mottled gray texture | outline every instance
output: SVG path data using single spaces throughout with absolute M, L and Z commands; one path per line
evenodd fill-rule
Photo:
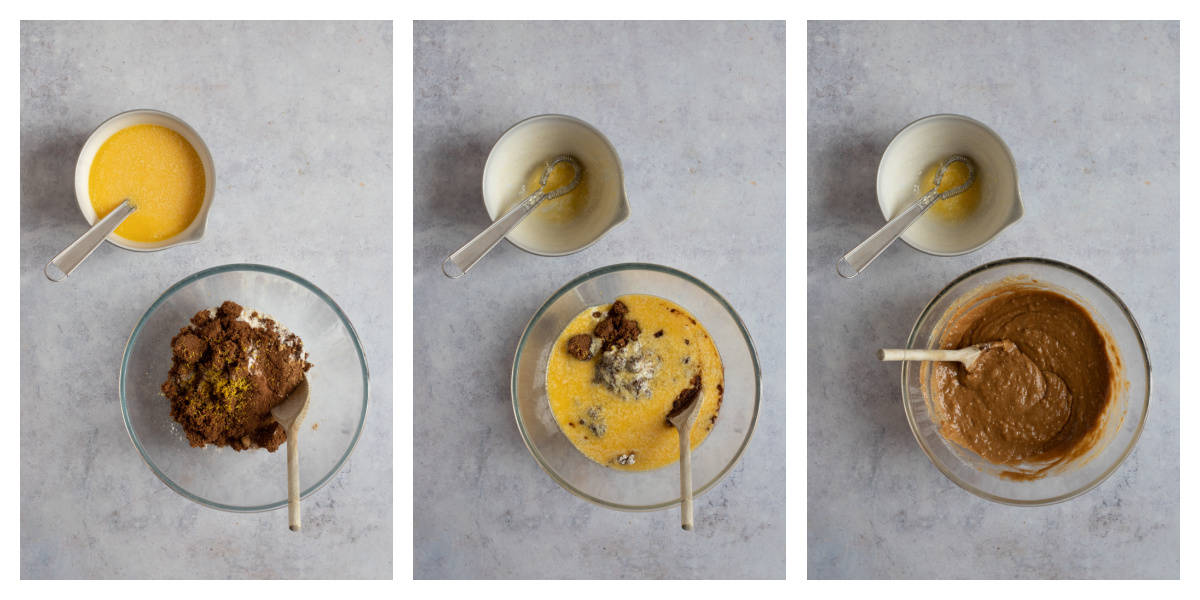
M 415 164 L 414 573 L 417 578 L 475 577 L 774 578 L 784 576 L 784 121 L 784 27 L 782 23 L 418 23 L 414 27 Z M 567 493 L 542 472 L 520 440 L 508 391 L 513 353 L 525 322 L 548 296 L 572 278 L 596 267 L 627 261 L 657 262 L 695 274 L 725 296 L 746 322 L 762 361 L 764 395 L 758 428 L 740 464 L 717 487 L 697 500 L 695 533 L 680 531 L 677 510 L 626 514 L 598 507 Z M 488 224 L 480 194 L 480 175 L 490 145 L 510 125 L 527 116 L 550 112 L 571 114 L 592 123 L 610 138 L 622 158 L 633 217 L 589 249 L 569 257 L 543 259 L 503 242 L 462 280 L 448 281 L 439 270 L 442 259 Z
M 808 572 L 811 578 L 1173 578 L 1179 576 L 1179 334 L 1179 28 L 1177 23 L 813 23 L 808 31 Z M 955 276 L 986 261 L 1013 256 L 1043 256 L 1071 263 L 1101 278 L 1124 299 L 1141 325 L 1152 361 L 1154 391 L 1146 427 L 1135 451 L 1111 478 L 1081 497 L 1050 507 L 1016 508 L 990 503 L 956 487 L 927 460 L 910 433 L 900 399 L 898 366 L 875 361 L 875 348 L 902 345 L 924 303 Z M 977 253 L 955 258 L 932 258 L 898 242 L 856 280 L 840 280 L 834 261 L 883 223 L 874 195 L 874 171 L 890 137 L 912 119 L 937 112 L 956 112 L 977 118 L 995 129 L 1009 144 L 1018 162 L 1026 217 Z
M 21 576 L 28 578 L 93 578 L 390 577 L 392 573 L 391 238 L 392 208 L 392 28 L 390 23 L 26 23 L 21 31 Z M 137 319 L 166 287 L 200 269 L 232 262 L 258 262 L 287 269 L 315 283 L 339 303 L 359 331 L 371 370 L 371 402 L 362 439 L 341 473 L 304 503 L 304 531 L 288 532 L 284 510 L 242 516 L 203 508 L 170 491 L 145 466 L 122 426 L 116 379 L 125 342 Z M 42 275 L 43 264 L 88 227 L 74 200 L 73 175 L 77 153 L 92 129 L 112 114 L 139 107 L 164 109 L 191 123 L 212 149 L 218 185 L 205 239 L 201 243 L 146 255 L 103 244 L 65 283 L 52 284 Z

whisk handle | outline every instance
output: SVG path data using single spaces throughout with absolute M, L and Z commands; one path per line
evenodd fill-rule
M 852 278 L 861 272 L 886 249 L 931 206 L 937 198 L 937 193 L 931 191 L 890 220 L 881 228 L 852 250 L 847 253 L 838 261 L 837 271 L 843 278 Z
M 504 213 L 479 234 L 445 259 L 442 264 L 443 273 L 450 278 L 461 278 L 475 263 L 494 248 L 504 237 L 548 197 L 539 190 L 528 197 Z
M 136 209 L 129 199 L 126 199 L 103 218 L 99 220 L 87 231 L 53 258 L 44 268 L 44 273 L 49 280 L 57 282 L 64 280 L 77 266 L 99 247 L 116 228 Z

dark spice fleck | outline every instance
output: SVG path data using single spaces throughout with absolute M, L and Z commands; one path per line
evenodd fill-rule
M 664 331 L 660 329 L 655 334 L 654 332 L 654 337 L 657 338 L 662 337 L 660 336 L 664 335 Z

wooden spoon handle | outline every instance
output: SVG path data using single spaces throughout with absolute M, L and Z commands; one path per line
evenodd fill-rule
M 693 512 L 693 496 L 690 441 L 690 434 L 681 427 L 679 431 L 680 447 L 680 474 L 682 502 L 681 507 L 681 525 L 683 530 L 692 531 L 694 527 Z
M 911 349 L 881 349 L 878 353 L 879 360 L 884 361 L 933 361 L 956 362 L 962 361 L 964 357 L 962 350 L 933 350 Z
M 300 498 L 297 436 L 299 427 L 292 427 L 287 432 L 287 460 L 288 482 L 288 506 L 289 528 L 293 531 L 300 531 L 301 526 Z

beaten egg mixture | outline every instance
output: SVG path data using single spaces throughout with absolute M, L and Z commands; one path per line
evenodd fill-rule
M 647 295 L 625 295 L 608 305 L 589 308 L 576 315 L 556 340 L 547 367 L 547 389 L 550 407 L 560 428 L 576 448 L 593 461 L 618 470 L 651 470 L 672 464 L 679 459 L 679 440 L 677 430 L 665 420 L 675 401 L 699 388 L 700 411 L 690 435 L 692 449 L 700 445 L 715 425 L 723 398 L 723 365 L 714 343 L 704 327 L 683 308 L 663 298 Z
M 185 138 L 174 130 L 159 125 L 141 124 L 122 129 L 107 139 L 95 154 L 89 173 L 89 197 L 98 218 L 102 218 L 127 199 L 137 208 L 115 231 L 116 235 L 132 241 L 153 242 L 168 239 L 184 231 L 198 215 L 205 197 L 206 183 L 204 168 L 197 152 Z

